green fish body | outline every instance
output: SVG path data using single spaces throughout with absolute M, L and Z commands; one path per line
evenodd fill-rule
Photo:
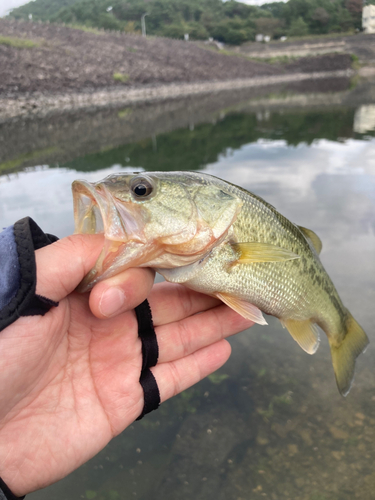
M 262 312 L 277 317 L 303 349 L 310 354 L 315 353 L 319 345 L 319 326 L 328 336 L 337 384 L 341 394 L 345 395 L 349 392 L 353 377 L 356 357 L 366 349 L 368 337 L 345 307 L 320 260 L 321 242 L 313 231 L 293 224 L 263 199 L 239 187 L 207 174 L 190 172 L 151 172 L 153 173 L 115 174 L 94 185 L 81 180 L 73 183 L 76 232 L 92 233 L 102 231 L 105 235 L 105 245 L 96 266 L 83 281 L 81 290 L 86 291 L 99 281 L 131 267 L 153 267 L 168 281 L 181 283 L 195 290 L 217 297 L 240 314 L 260 324 L 266 324 Z

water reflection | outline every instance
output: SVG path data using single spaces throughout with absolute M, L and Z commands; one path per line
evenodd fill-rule
M 159 161 L 160 155 L 151 155 L 162 142 L 170 142 L 164 146 L 171 152 L 179 149 L 173 145 L 177 143 L 183 155 L 173 154 L 170 169 L 175 168 L 176 161 L 182 168 L 200 168 L 206 163 L 216 160 L 210 155 L 229 147 L 236 148 L 260 138 L 278 139 L 283 138 L 290 144 L 309 143 L 319 137 L 334 140 L 358 136 L 353 129 L 354 112 L 357 107 L 372 104 L 375 100 L 375 87 L 368 82 L 352 88 L 348 79 L 324 79 L 293 86 L 298 93 L 292 93 L 290 87 L 278 86 L 199 96 L 165 102 L 114 108 L 66 113 L 62 116 L 55 114 L 32 117 L 26 116 L 16 120 L 2 121 L 0 112 L 0 172 L 8 172 L 27 167 L 45 164 L 52 165 L 73 161 L 72 168 L 89 170 L 106 167 L 118 163 L 125 166 L 131 157 L 124 146 L 130 145 L 130 151 L 135 153 L 132 164 L 144 164 L 148 159 L 147 169 L 155 169 L 152 164 Z M 161 159 L 165 161 L 170 157 L 163 154 Z
M 291 110 L 269 109 L 269 114 L 245 107 L 243 112 L 226 110 L 207 121 L 166 133 L 151 134 L 137 142 L 115 145 L 105 151 L 91 151 L 57 165 L 0 177 L 0 222 L 5 226 L 26 215 L 32 216 L 47 231 L 63 236 L 72 232 L 73 224 L 70 184 L 78 176 L 94 181 L 116 171 L 145 168 L 152 170 L 204 168 L 207 172 L 241 185 L 263 197 L 294 222 L 313 229 L 323 240 L 322 260 L 345 303 L 367 332 L 372 343 L 365 355 L 359 358 L 354 386 L 348 398 L 342 399 L 337 392 L 326 338 L 315 356 L 305 354 L 274 318 L 268 318 L 269 327 L 255 327 L 231 339 L 234 354 L 220 372 L 163 405 L 160 409 L 129 428 L 96 457 L 66 479 L 29 497 L 36 499 L 92 498 L 106 500 L 135 498 L 152 499 L 212 500 L 269 498 L 273 500 L 345 500 L 373 498 L 375 485 L 374 459 L 375 445 L 375 338 L 373 329 L 375 290 L 375 139 L 353 129 L 356 113 L 354 108 Z
M 375 105 L 361 105 L 356 111 L 354 119 L 354 123 L 353 130 L 359 133 L 364 133 L 368 131 L 371 131 L 375 129 Z

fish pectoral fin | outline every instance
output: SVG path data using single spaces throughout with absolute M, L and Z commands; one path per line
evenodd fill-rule
M 236 251 L 240 253 L 240 257 L 232 264 L 239 264 L 261 262 L 267 262 L 286 261 L 300 258 L 300 256 L 289 250 L 270 244 L 258 242 L 245 242 L 243 243 L 235 243 L 231 244 L 232 248 Z
M 317 350 L 319 346 L 320 339 L 319 332 L 317 325 L 309 320 L 299 321 L 301 320 L 286 319 L 281 321 L 282 325 L 288 330 L 290 334 L 293 338 L 300 346 L 303 350 L 309 354 L 314 354 Z
M 304 235 L 307 240 L 312 244 L 318 254 L 320 254 L 320 253 L 322 249 L 322 243 L 320 239 L 316 234 L 315 232 L 311 230 L 301 226 L 298 226 L 298 227 Z
M 333 340 L 329 337 L 332 361 L 338 388 L 341 395 L 345 396 L 349 393 L 354 375 L 355 363 L 356 359 L 366 348 L 369 343 L 369 339 L 364 331 L 349 312 L 346 322 L 346 335 L 340 344 L 336 345 Z
M 262 312 L 259 308 L 252 304 L 244 300 L 225 293 L 215 293 L 216 297 L 218 298 L 235 311 L 242 316 L 258 324 L 262 325 L 266 325 L 268 324 L 264 318 Z

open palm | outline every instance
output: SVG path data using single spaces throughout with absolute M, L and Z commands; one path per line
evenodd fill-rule
M 98 284 L 90 294 L 81 295 L 73 291 L 83 277 L 93 266 L 102 246 L 102 238 L 98 236 L 80 236 L 76 235 L 59 241 L 36 252 L 38 274 L 37 293 L 59 302 L 59 306 L 52 309 L 44 316 L 21 318 L 0 333 L 0 475 L 16 495 L 22 495 L 50 484 L 65 476 L 100 451 L 112 438 L 123 430 L 139 416 L 143 407 L 143 392 L 139 382 L 142 363 L 141 342 L 138 336 L 138 326 L 133 308 L 149 297 L 159 348 L 159 362 L 152 370 L 158 384 L 162 401 L 184 390 L 221 366 L 229 358 L 230 346 L 223 338 L 249 327 L 250 323 L 214 299 L 177 285 L 163 283 L 153 286 L 154 273 L 148 269 L 133 269 Z M 106 317 L 103 299 L 105 291 L 116 289 L 124 294 L 125 302 L 116 314 Z

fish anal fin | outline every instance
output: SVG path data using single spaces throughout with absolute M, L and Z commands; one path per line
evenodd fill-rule
M 349 312 L 346 322 L 347 331 L 345 336 L 341 343 L 337 345 L 329 338 L 331 351 L 332 361 L 338 388 L 341 395 L 345 396 L 349 393 L 354 375 L 355 365 L 356 358 L 363 352 L 364 352 L 369 342 L 369 340 L 366 334 L 350 313 Z
M 232 265 L 239 264 L 261 262 L 267 262 L 286 261 L 300 258 L 298 257 L 300 256 L 291 251 L 271 244 L 258 242 L 245 242 L 241 243 L 235 243 L 231 244 L 232 248 L 240 254 L 239 258 Z
M 263 316 L 263 314 L 259 308 L 252 304 L 244 300 L 225 293 L 216 293 L 215 295 L 223 302 L 242 316 L 258 324 L 263 325 L 267 325 L 267 323 Z
M 316 234 L 315 232 L 302 226 L 298 226 L 298 227 L 304 235 L 307 240 L 312 244 L 318 254 L 320 254 L 320 253 L 322 249 L 322 243 L 320 239 Z
M 309 354 L 314 354 L 317 350 L 319 346 L 320 338 L 318 328 L 316 324 L 312 323 L 310 319 L 304 320 L 285 319 L 281 321 L 283 326 L 285 326 L 293 338 L 300 346 L 303 350 Z

